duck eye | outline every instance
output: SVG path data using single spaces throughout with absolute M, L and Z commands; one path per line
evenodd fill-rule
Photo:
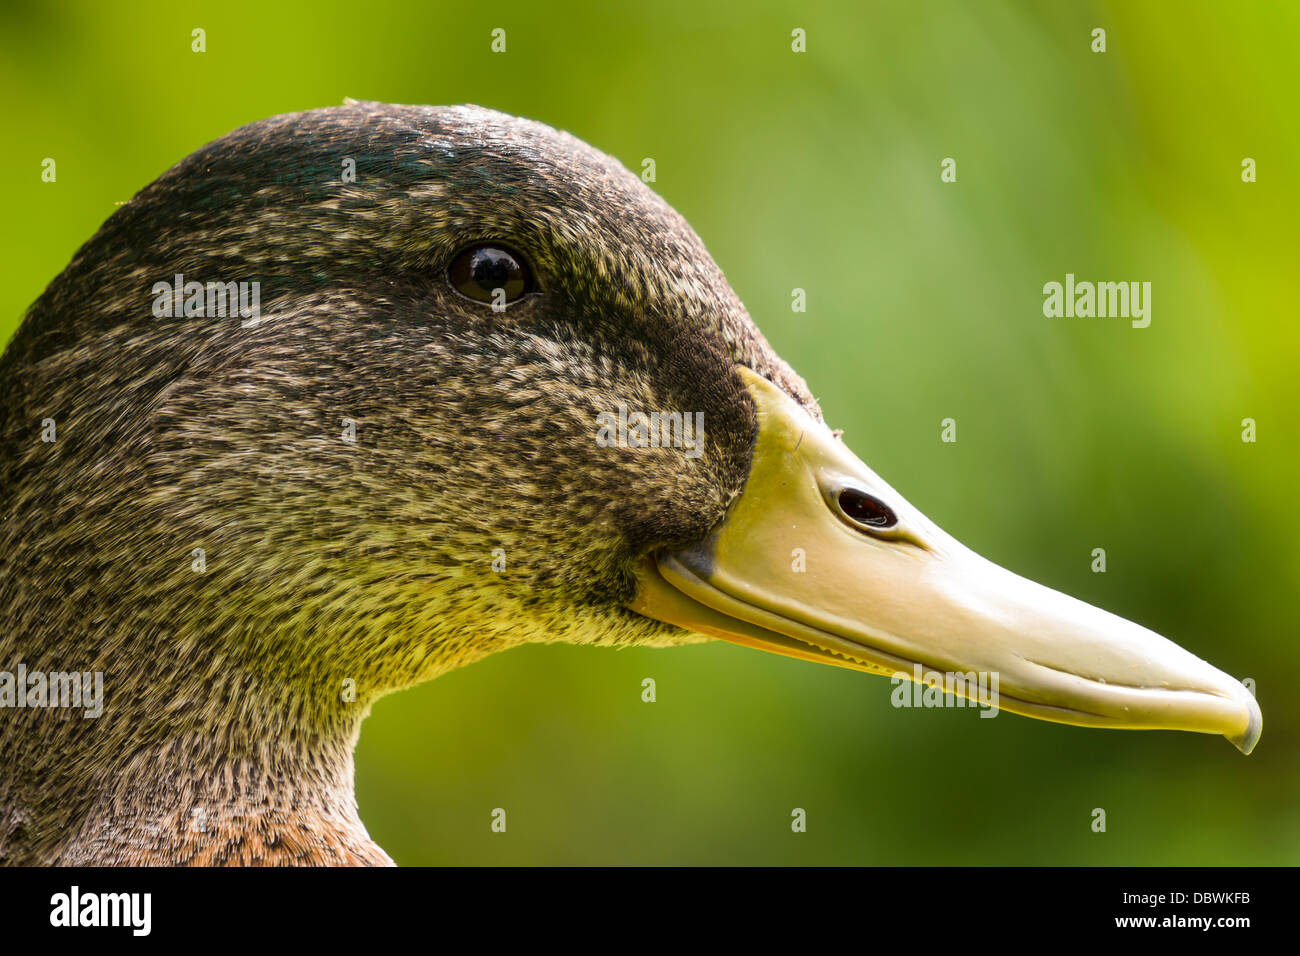
M 447 279 L 459 293 L 474 300 L 503 306 L 519 299 L 534 289 L 531 276 L 521 257 L 500 247 L 489 245 L 476 245 L 464 250 L 454 258 L 448 268 Z
M 889 507 L 877 498 L 856 489 L 847 488 L 840 491 L 837 499 L 840 509 L 849 520 L 869 530 L 890 528 L 897 524 L 897 517 Z

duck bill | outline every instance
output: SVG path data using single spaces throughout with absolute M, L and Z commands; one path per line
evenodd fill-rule
M 634 611 L 699 633 L 783 655 L 932 684 L 995 709 L 1075 725 L 1137 729 L 1171 729 L 1222 734 L 1247 754 L 1259 738 L 1263 718 L 1252 693 L 1240 682 L 1151 630 L 1014 574 L 968 550 L 918 512 L 782 391 L 748 369 L 738 368 L 757 405 L 758 431 L 748 482 L 721 525 L 696 546 L 646 557 L 639 566 Z M 851 504 L 864 498 L 884 506 L 865 515 Z

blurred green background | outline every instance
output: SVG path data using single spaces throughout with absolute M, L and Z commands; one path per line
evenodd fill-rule
M 478 103 L 564 127 L 639 171 L 644 156 L 656 159 L 659 191 L 692 222 L 771 342 L 804 376 L 859 455 L 941 526 L 998 563 L 1159 630 L 1228 672 L 1256 680 L 1266 726 L 1256 753 L 1245 759 L 1221 738 L 1162 732 L 1104 732 L 962 710 L 894 710 L 888 681 L 719 644 L 669 650 L 615 651 L 553 646 L 514 650 L 381 702 L 365 725 L 357 759 L 359 804 L 371 833 L 399 863 L 1300 864 L 1300 628 L 1300 492 L 1297 276 L 1300 272 L 1299 5 L 1287 2 L 955 2 L 706 4 L 318 2 L 293 8 L 258 2 L 100 4 L 7 0 L 0 67 L 7 111 L 0 339 L 119 202 L 204 142 L 268 115 L 364 98 L 410 103 Z M 1081 279 L 1152 281 L 1152 326 L 1137 331 L 1124 320 L 1044 318 L 1042 285 L 1069 272 Z M 940 419 L 957 419 L 958 443 L 940 443 Z M 508 833 L 489 832 L 494 807 L 508 810 Z M 507 53 L 489 52 L 492 28 L 507 29 Z M 1092 548 L 1107 549 L 1108 573 L 1090 572 Z M 807 810 L 808 833 L 791 833 L 791 808 Z M 57 184 L 40 182 L 42 158 L 57 159 Z M 808 313 L 791 313 L 792 288 L 807 289 Z M 207 53 L 190 52 L 191 28 L 207 30 Z M 642 678 L 658 681 L 658 703 L 641 703 Z M 957 183 L 940 183 L 942 158 L 957 160 Z M 1107 53 L 1090 52 L 1092 28 L 1107 30 Z M 1258 183 L 1241 182 L 1242 158 L 1257 160 Z M 807 53 L 791 53 L 792 28 L 807 30 Z M 1258 442 L 1240 441 L 1244 417 L 1258 421 Z M 1106 834 L 1089 829 L 1095 807 L 1108 811 Z

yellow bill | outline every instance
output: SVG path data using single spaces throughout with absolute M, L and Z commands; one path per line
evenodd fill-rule
M 997 707 L 1028 716 L 1070 724 L 1115 728 L 1184 730 L 1223 735 L 1248 754 L 1260 736 L 1263 717 L 1253 695 L 1242 683 L 1151 630 L 1007 571 L 967 549 L 921 514 L 782 391 L 748 369 L 739 368 L 758 408 L 758 433 L 748 482 L 722 524 L 695 546 L 646 558 L 639 571 L 633 610 L 692 631 L 784 655 L 880 674 L 913 677 L 919 673 L 996 675 Z

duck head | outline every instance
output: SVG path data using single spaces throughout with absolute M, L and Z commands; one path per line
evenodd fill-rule
M 623 166 L 561 131 L 477 107 L 431 108 L 352 102 L 248 125 L 190 155 L 116 212 L 33 307 L 0 363 L 5 412 L 5 660 L 105 670 L 105 714 L 93 729 L 25 730 L 34 766 L 51 747 L 80 754 L 89 781 L 65 827 L 121 819 L 103 793 L 131 776 L 162 793 L 157 770 L 170 759 L 215 776 L 236 763 L 268 792 L 293 769 L 296 787 L 351 791 L 351 746 L 369 701 L 495 651 L 526 642 L 668 645 L 712 638 L 874 674 L 997 674 L 1000 708 L 1048 720 L 1115 728 L 1170 728 L 1223 734 L 1247 752 L 1260 734 L 1260 709 L 1243 685 L 1154 632 L 1000 569 L 951 539 L 863 463 L 827 426 L 805 383 L 773 352 L 689 225 Z M 241 314 L 215 300 L 209 286 L 252 283 Z M 41 442 L 42 423 L 53 420 L 58 440 Z

